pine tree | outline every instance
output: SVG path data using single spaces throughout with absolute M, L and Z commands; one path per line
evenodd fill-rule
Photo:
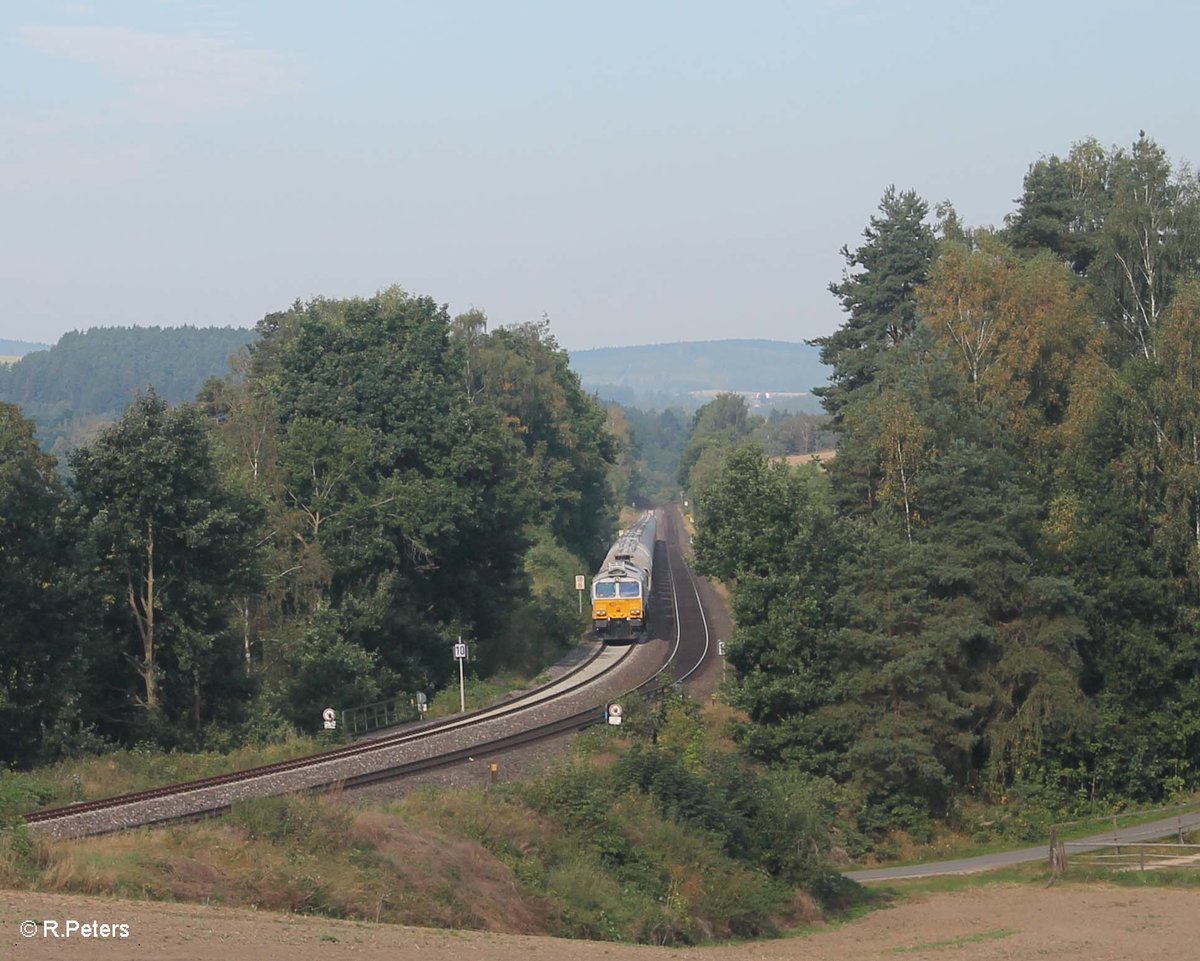
M 911 334 L 916 325 L 916 290 L 925 282 L 936 251 L 933 230 L 925 221 L 929 211 L 928 204 L 912 191 L 899 192 L 889 185 L 879 206 L 880 216 L 873 216 L 863 235 L 866 242 L 853 252 L 843 246 L 841 253 L 848 266 L 841 283 L 831 283 L 829 289 L 839 300 L 849 317 L 835 333 L 809 342 L 821 348 L 821 362 L 833 367 L 829 386 L 815 390 L 827 411 L 838 419 L 852 396 L 875 378 L 883 354 Z

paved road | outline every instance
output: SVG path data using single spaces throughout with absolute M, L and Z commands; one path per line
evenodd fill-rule
M 1013 865 L 1049 859 L 1049 842 L 1034 847 L 961 859 L 897 867 L 848 871 L 843 876 L 858 882 L 908 879 L 943 875 L 976 873 Z M 1090 836 L 1070 843 L 1069 854 L 1100 850 L 1118 843 L 1123 844 L 1153 841 L 1175 836 L 1181 826 L 1186 831 L 1200 829 L 1200 810 L 1179 816 L 1173 816 L 1149 823 Z

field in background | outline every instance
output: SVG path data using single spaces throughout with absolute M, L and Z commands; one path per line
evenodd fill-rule
M 814 462 L 825 463 L 833 460 L 836 456 L 836 449 L 826 449 L 803 454 L 787 455 L 779 459 L 792 466 L 802 465 Z

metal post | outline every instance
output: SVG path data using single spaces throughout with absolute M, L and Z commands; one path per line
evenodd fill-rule
M 464 666 L 464 658 L 459 657 L 458 662 L 460 677 L 460 711 L 465 713 L 465 691 Z M 461 636 L 459 636 L 459 642 L 461 645 Z

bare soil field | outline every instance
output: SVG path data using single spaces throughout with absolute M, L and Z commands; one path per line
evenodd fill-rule
M 195 905 L 151 903 L 0 890 L 0 955 L 15 961 L 160 959 L 164 961 L 224 961 L 251 956 L 256 961 L 286 961 L 354 958 L 369 961 L 419 958 L 423 961 L 626 961 L 692 959 L 703 961 L 875 961 L 904 957 L 977 961 L 1047 957 L 1069 961 L 1105 961 L 1196 957 L 1200 925 L 1200 906 L 1195 889 L 1134 889 L 1094 884 L 1044 888 L 1039 885 L 991 885 L 950 893 L 917 895 L 852 922 L 785 939 L 707 948 L 661 948 L 547 938 L 412 928 Z M 128 925 L 128 938 L 59 938 L 21 935 L 22 922 L 58 921 L 61 932 L 67 920 Z

